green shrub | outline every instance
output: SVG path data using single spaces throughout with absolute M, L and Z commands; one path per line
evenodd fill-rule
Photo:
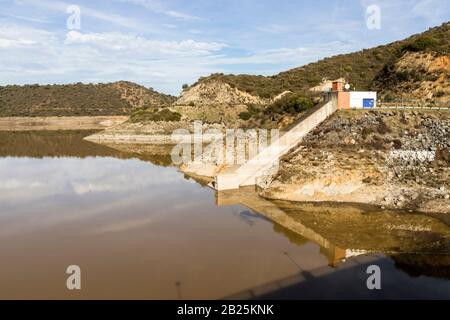
M 300 112 L 305 111 L 313 107 L 313 102 L 310 97 L 300 96 L 295 96 L 290 102 L 290 107 L 292 107 L 295 112 Z
M 241 112 L 239 115 L 239 117 L 240 119 L 245 121 L 249 120 L 252 116 L 253 115 L 249 112 Z
M 364 140 L 370 135 L 373 133 L 374 133 L 374 131 L 372 127 L 364 127 L 362 131 L 362 136 Z
M 130 118 L 133 123 L 140 122 L 150 121 L 157 122 L 165 121 L 166 122 L 177 122 L 181 120 L 181 114 L 177 112 L 174 112 L 166 108 L 157 111 L 151 110 L 141 110 L 136 112 L 132 114 L 131 118 Z
M 247 110 L 252 116 L 257 114 L 260 113 L 260 108 L 258 106 L 251 104 L 247 106 Z
M 396 78 L 400 81 L 402 82 L 405 81 L 409 81 L 411 77 L 409 72 L 407 71 L 399 71 L 395 73 Z
M 390 92 L 386 94 L 384 98 L 384 101 L 387 102 L 391 102 L 395 101 L 395 97 L 392 92 Z
M 441 148 L 436 151 L 436 161 L 442 161 L 448 164 L 450 164 L 450 149 L 448 148 Z
M 393 142 L 393 144 L 394 148 L 398 150 L 399 148 L 400 150 L 402 146 L 402 142 L 398 139 L 395 139 Z
M 289 94 L 274 102 L 265 112 L 267 114 L 277 113 L 278 114 L 288 113 L 293 114 L 299 113 L 307 110 L 311 108 L 314 104 L 310 97 L 303 93 L 296 93 L 294 94 Z
M 377 128 L 378 133 L 384 135 L 391 132 L 391 130 L 382 119 L 379 119 L 379 122 Z
M 372 137 L 373 141 L 372 146 L 375 150 L 386 150 L 386 147 L 384 139 L 381 137 L 376 135 Z
M 409 51 L 416 52 L 423 51 L 427 49 L 436 49 L 439 43 L 439 42 L 436 38 L 425 36 L 423 36 L 410 43 L 408 43 L 402 46 L 402 51 Z

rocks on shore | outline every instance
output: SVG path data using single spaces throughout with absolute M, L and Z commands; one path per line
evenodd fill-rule
M 300 148 L 292 151 L 282 162 L 278 175 L 262 193 L 267 198 L 304 201 L 342 201 L 367 202 L 387 207 L 450 213 L 449 189 L 450 181 L 450 120 L 448 112 L 416 111 L 344 111 L 334 115 L 305 138 Z M 349 184 L 358 188 L 350 188 L 348 193 L 334 194 L 327 192 L 331 185 L 340 189 Z M 308 199 L 299 196 L 299 191 L 312 184 L 317 186 Z M 322 183 L 322 187 L 316 185 L 318 181 Z

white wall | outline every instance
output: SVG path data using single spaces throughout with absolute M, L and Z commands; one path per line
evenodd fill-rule
M 356 92 L 350 92 L 350 108 L 356 108 L 360 109 L 363 108 L 363 99 L 374 99 L 374 107 L 376 107 L 377 101 L 377 93 L 375 92 L 360 92 L 354 91 Z

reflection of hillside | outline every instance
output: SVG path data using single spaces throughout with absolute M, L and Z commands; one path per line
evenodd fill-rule
M 450 227 L 439 220 L 424 215 L 385 210 L 381 212 L 378 208 L 335 204 L 298 204 L 286 202 L 277 202 L 277 206 L 293 219 L 323 235 L 330 241 L 341 248 L 356 248 L 360 250 L 390 253 L 450 253 Z
M 343 259 L 369 252 L 379 252 L 392 255 L 398 266 L 408 272 L 417 272 L 417 274 L 441 274 L 442 269 L 450 267 L 450 227 L 441 221 L 429 216 L 395 211 L 388 211 L 368 206 L 358 206 L 346 204 L 315 204 L 307 203 L 273 202 L 260 198 L 254 188 L 241 188 L 240 190 L 220 192 L 216 194 L 218 205 L 242 204 L 272 220 L 276 231 L 281 232 L 294 243 L 303 244 L 307 241 L 313 241 L 321 246 L 321 252 L 328 257 L 331 265 L 335 265 Z
M 14 132 L 6 131 L 0 131 L 0 157 L 30 157 L 34 158 L 53 157 L 75 157 L 79 158 L 92 157 L 112 157 L 122 159 L 136 158 L 145 161 L 161 166 L 169 166 L 171 162 L 169 146 L 127 145 L 106 145 L 98 144 L 84 140 L 83 138 L 94 133 L 95 131 L 78 130 L 80 131 L 18 131 Z
M 83 137 L 93 133 L 93 131 L 20 131 L 16 132 L 0 131 L 0 156 L 4 157 L 8 156 L 15 157 L 30 157 L 37 158 L 57 156 L 58 157 L 78 157 L 82 158 L 92 156 L 116 156 L 118 152 L 109 148 L 101 146 L 82 140 Z
M 299 245 L 303 244 L 308 241 L 317 243 L 321 248 L 320 252 L 329 259 L 329 264 L 333 266 L 340 260 L 346 258 L 346 251 L 336 246 L 325 237 L 314 230 L 296 221 L 290 217 L 275 204 L 258 196 L 257 193 L 253 187 L 248 187 L 237 190 L 216 192 L 216 202 L 219 206 L 240 204 L 249 208 L 255 212 L 259 213 L 272 221 L 278 226 L 273 229 L 284 234 L 290 241 Z
M 141 144 L 134 144 L 126 143 L 122 144 L 118 143 L 103 143 L 97 145 L 101 146 L 105 146 L 109 148 L 113 149 L 121 153 L 133 155 L 141 160 L 150 162 L 156 165 L 165 167 L 172 166 L 172 161 L 170 153 L 173 147 L 172 145 L 163 145 Z

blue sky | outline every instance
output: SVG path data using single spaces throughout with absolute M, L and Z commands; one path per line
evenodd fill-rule
M 398 40 L 450 20 L 450 6 L 447 0 L 320 0 L 310 1 L 276 0 L 89 0 L 0 0 L 0 84 L 62 83 L 85 82 L 110 82 L 120 80 L 133 81 L 166 93 L 178 94 L 183 83 L 193 83 L 200 77 L 214 72 L 259 74 L 270 75 L 333 55 L 355 51 Z M 380 10 L 380 29 L 367 28 L 367 8 L 375 4 Z M 66 11 L 71 4 L 80 8 L 80 28 L 68 28 L 67 21 L 71 14 Z

